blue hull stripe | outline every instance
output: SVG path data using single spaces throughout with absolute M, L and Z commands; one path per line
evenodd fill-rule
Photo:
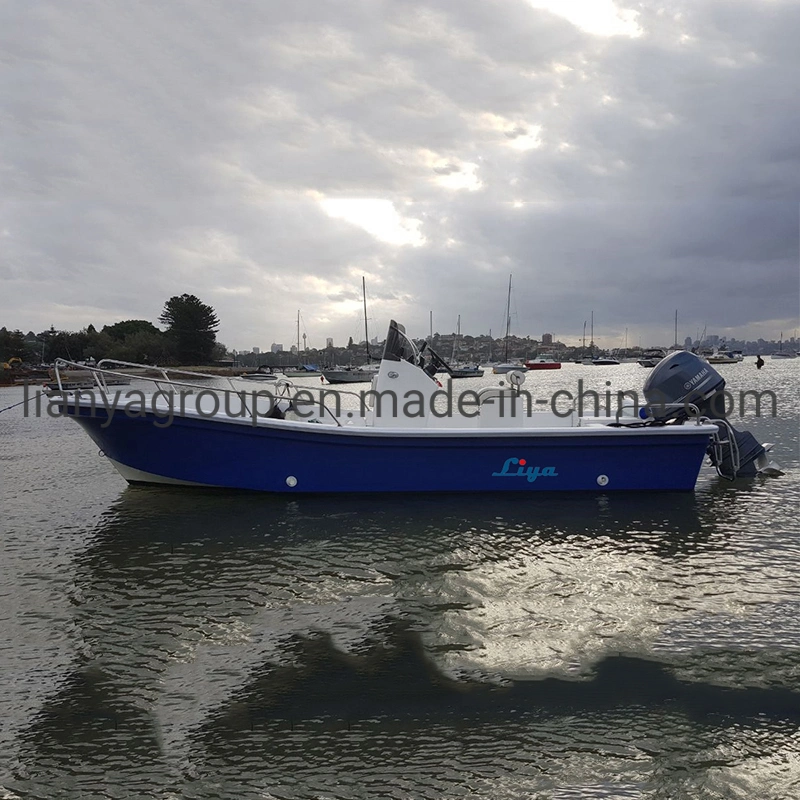
M 104 429 L 105 413 L 92 416 L 83 408 L 75 418 L 107 456 L 125 466 L 159 477 L 225 488 L 288 493 L 357 492 L 474 492 L 497 491 L 653 490 L 692 491 L 708 445 L 708 434 L 657 435 L 640 431 L 635 435 L 551 435 L 538 437 L 503 434 L 488 438 L 438 437 L 430 432 L 419 436 L 332 436 L 291 428 L 249 426 L 194 418 L 176 417 L 170 427 L 156 428 L 153 417 L 130 418 L 121 413 Z

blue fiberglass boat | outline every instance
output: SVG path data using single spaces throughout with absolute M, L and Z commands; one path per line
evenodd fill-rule
M 728 477 L 754 473 L 768 466 L 765 451 L 749 433 L 738 433 L 709 405 L 725 382 L 709 365 L 690 353 L 674 354 L 683 359 L 651 386 L 650 397 L 661 390 L 660 405 L 638 410 L 623 408 L 611 417 L 578 417 L 571 409 L 533 410 L 521 388 L 523 374 L 508 375 L 510 385 L 491 386 L 454 397 L 434 380 L 439 358 L 407 337 L 403 326 L 391 323 L 381 364 L 370 391 L 359 393 L 296 386 L 284 379 L 268 389 L 244 389 L 233 380 L 224 388 L 212 377 L 164 370 L 149 393 L 135 389 L 113 393 L 102 381 L 114 371 L 97 370 L 97 388 L 90 392 L 63 392 L 56 402 L 62 413 L 75 419 L 128 482 L 170 484 L 289 493 L 365 492 L 467 492 L 621 490 L 693 490 L 705 454 Z

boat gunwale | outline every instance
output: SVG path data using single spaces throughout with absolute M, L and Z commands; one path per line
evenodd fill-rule
M 614 436 L 640 437 L 644 435 L 669 436 L 712 435 L 719 430 L 714 423 L 702 419 L 681 424 L 645 425 L 637 421 L 630 424 L 612 422 L 612 417 L 588 417 L 577 418 L 590 423 L 570 426 L 514 427 L 430 427 L 421 425 L 417 427 L 381 425 L 349 425 L 339 417 L 339 424 L 320 424 L 305 420 L 272 419 L 258 416 L 254 425 L 252 415 L 230 416 L 226 414 L 205 415 L 186 411 L 182 414 L 172 414 L 172 419 L 203 423 L 213 423 L 257 430 L 301 432 L 314 437 L 322 435 L 336 435 L 348 437 L 383 438 L 418 438 L 426 440 L 460 438 L 490 439 L 495 438 L 534 438 Z M 117 408 L 111 418 L 118 414 L 147 424 L 162 423 L 169 415 L 156 413 L 138 405 L 127 407 L 130 412 L 137 411 L 135 416 Z M 66 412 L 66 416 L 108 419 L 109 415 L 103 405 L 96 405 L 93 409 L 78 402 L 77 413 Z M 64 398 L 55 404 L 60 407 L 76 408 L 75 403 Z M 170 425 L 156 424 L 155 427 L 168 428 Z M 530 416 L 545 412 L 533 412 Z

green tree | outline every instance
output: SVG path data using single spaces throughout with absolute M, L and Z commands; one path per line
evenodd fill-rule
M 167 335 L 174 343 L 176 357 L 182 365 L 201 365 L 212 361 L 219 321 L 213 308 L 203 303 L 194 295 L 185 294 L 168 299 L 159 320 L 168 326 Z
M 8 331 L 4 326 L 0 330 L 0 362 L 4 362 L 13 357 L 25 359 L 26 355 L 26 344 L 24 335 L 20 330 Z
M 105 357 L 131 362 L 166 365 L 176 363 L 174 342 L 167 336 L 159 331 L 155 333 L 143 330 L 129 334 L 122 341 L 111 340 L 111 346 Z
M 101 331 L 117 341 L 123 341 L 127 336 L 140 333 L 157 334 L 162 333 L 157 327 L 150 322 L 145 320 L 124 320 L 111 325 L 105 325 Z

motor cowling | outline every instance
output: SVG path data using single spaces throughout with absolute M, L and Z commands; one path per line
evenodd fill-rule
M 654 367 L 643 387 L 648 412 L 653 419 L 663 422 L 672 421 L 680 423 L 697 415 L 707 418 L 719 427 L 719 434 L 709 446 L 708 453 L 712 463 L 721 475 L 729 478 L 753 476 L 770 466 L 765 449 L 749 431 L 737 431 L 726 419 L 725 380 L 712 366 L 695 354 L 687 351 L 676 351 L 663 359 Z
M 695 354 L 687 351 L 676 351 L 663 359 L 655 366 L 645 382 L 643 389 L 644 396 L 651 414 L 657 420 L 664 421 L 673 419 L 685 420 L 694 414 L 693 405 L 704 416 L 724 417 L 724 396 L 725 380 L 713 367 Z

